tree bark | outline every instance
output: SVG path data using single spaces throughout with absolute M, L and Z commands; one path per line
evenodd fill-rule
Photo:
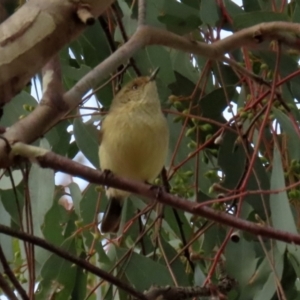
M 30 80 L 60 49 L 78 36 L 86 26 L 78 16 L 77 12 L 83 8 L 96 18 L 115 0 L 93 0 L 85 1 L 84 6 L 81 1 L 69 0 L 31 0 L 25 4 L 10 17 L 1 24 L 0 29 L 0 105 L 2 106 L 11 100 Z

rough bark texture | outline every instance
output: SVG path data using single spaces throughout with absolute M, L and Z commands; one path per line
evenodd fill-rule
M 82 5 L 80 1 L 63 0 L 31 0 L 25 4 L 0 26 L 0 106 L 10 101 L 30 80 L 49 60 L 60 49 L 69 42 L 74 39 L 82 32 L 86 25 L 81 22 L 76 13 Z M 92 15 L 96 17 L 100 15 L 114 0 L 84 1 Z

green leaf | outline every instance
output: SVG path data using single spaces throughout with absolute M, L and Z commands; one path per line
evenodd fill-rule
M 39 286 L 36 296 L 37 300 L 42 300 L 51 298 L 54 293 L 55 295 L 55 299 L 63 300 L 68 299 L 73 290 L 75 286 L 75 282 L 77 275 L 77 267 L 70 262 L 62 258 L 52 254 L 49 258 L 45 263 L 41 271 L 41 275 L 42 279 Z M 65 241 L 62 246 L 63 250 L 75 255 L 76 253 L 76 242 L 73 238 Z
M 292 22 L 296 23 L 300 23 L 300 2 L 298 1 L 299 3 L 296 4 L 295 8 L 293 13 Z
M 74 120 L 73 125 L 73 129 L 76 142 L 78 147 L 89 161 L 97 168 L 99 168 L 98 147 L 99 146 L 98 141 L 98 132 L 94 125 L 93 124 L 83 123 L 82 118 L 78 118 Z
M 182 256 L 179 256 L 177 259 L 172 262 L 172 270 L 173 274 L 177 280 L 178 285 L 181 286 L 191 286 L 192 284 L 191 278 L 187 273 L 186 271 L 188 263 L 185 259 L 185 263 L 183 263 Z M 171 261 L 178 254 L 177 251 L 169 244 L 173 241 L 168 241 L 162 238 L 161 237 L 161 241 L 164 252 L 168 261 Z M 161 258 L 159 262 L 164 265 L 164 258 Z M 169 237 L 166 238 L 169 240 Z
M 4 106 L 4 110 L 3 115 L 1 118 L 0 124 L 5 127 L 9 127 L 16 122 L 21 118 L 26 116 L 31 113 L 30 112 L 29 110 L 26 110 L 26 106 L 31 107 L 33 108 L 37 106 L 37 102 L 29 93 L 22 91 L 21 93 L 17 95 L 8 103 Z
M 160 82 L 161 81 L 164 86 L 166 86 L 175 81 L 175 76 L 172 70 L 172 65 L 171 54 L 170 50 L 168 50 L 162 47 L 156 46 L 152 46 L 139 51 L 134 55 L 134 59 L 136 63 L 140 66 L 139 68 L 143 76 L 148 75 L 156 68 L 160 66 L 160 70 L 157 76 Z
M 214 226 L 210 228 L 205 232 L 204 241 L 201 248 L 205 255 L 209 255 L 215 250 L 213 250 L 216 245 L 220 245 L 225 237 L 226 233 L 226 230 L 223 228 L 216 226 Z
M 296 234 L 298 233 L 293 214 L 286 191 L 284 191 L 279 193 L 273 194 L 272 193 L 270 197 L 271 217 L 274 228 L 290 232 Z M 285 185 L 284 172 L 282 166 L 281 155 L 276 146 L 274 150 L 273 168 L 271 178 L 271 190 L 282 190 L 286 187 Z M 282 242 L 277 241 L 278 249 L 283 255 L 287 246 L 288 254 L 296 273 L 300 275 L 300 258 L 299 247 L 291 244 L 287 244 Z
M 73 141 L 73 142 L 69 144 L 67 155 L 68 158 L 73 159 L 78 153 L 80 151 L 77 145 L 76 141 Z
M 224 85 L 227 86 L 231 86 L 236 85 L 239 81 L 240 80 L 239 78 L 231 67 L 227 65 L 218 63 L 219 62 L 215 62 L 213 65 L 213 68 L 215 76 L 217 77 L 220 82 L 224 82 Z
M 72 292 L 72 300 L 78 300 L 85 299 L 88 286 L 88 273 L 82 269 L 81 268 L 77 268 L 76 276 L 75 281 L 74 288 Z
M 0 234 L 0 243 L 3 252 L 7 261 L 10 262 L 14 261 L 13 241 L 13 239 L 12 237 L 8 235 Z M 3 225 L 10 226 L 11 220 L 11 218 L 7 211 L 5 209 L 3 205 L 2 201 L 0 201 L 0 219 L 1 225 Z M 3 272 L 3 266 L 4 265 L 0 264 L 0 272 Z
M 272 258 L 272 263 L 275 269 L 275 272 L 273 272 L 270 266 L 270 261 L 265 257 L 263 261 L 257 270 L 258 275 L 256 280 L 258 284 L 261 284 L 260 288 L 258 287 L 256 292 L 252 300 L 261 300 L 272 299 L 272 297 L 275 293 L 277 289 L 277 279 L 281 280 L 284 264 L 284 257 L 282 253 L 281 254 L 275 246 L 271 254 L 269 251 L 268 255 Z M 250 295 L 248 294 L 244 294 L 245 297 Z M 246 298 L 241 298 L 244 299 Z
M 192 31 L 197 28 L 201 25 L 201 21 L 199 17 L 199 12 L 198 10 L 179 2 L 175 0 L 165 0 L 160 2 L 162 6 L 159 13 L 158 20 L 162 23 L 166 25 L 167 30 L 171 31 L 176 32 L 176 34 L 182 35 Z
M 244 173 L 247 160 L 244 147 L 239 143 L 237 143 L 238 135 L 234 133 L 230 132 L 226 132 L 223 137 L 223 141 L 219 149 L 218 160 L 218 164 L 221 168 L 224 173 L 225 177 L 221 185 L 228 189 L 235 189 L 240 181 Z M 256 158 L 254 168 L 256 177 L 252 172 L 247 183 L 247 190 L 269 189 L 269 180 L 265 170 L 261 165 L 259 158 Z M 261 199 L 261 195 L 247 195 L 246 200 L 256 211 L 260 216 L 265 216 L 265 207 L 262 203 Z M 249 154 L 251 157 L 253 151 L 249 144 L 248 148 Z M 268 205 L 268 196 L 263 196 L 266 202 L 264 203 Z M 232 172 L 232 168 L 234 165 L 234 172 Z
M 29 193 L 31 202 L 32 210 L 32 214 L 34 217 L 34 234 L 42 238 L 42 234 L 41 227 L 44 222 L 44 217 L 48 210 L 51 208 L 54 195 L 54 171 L 50 169 L 40 168 L 37 164 L 33 164 L 30 171 L 29 176 L 29 184 L 28 182 L 29 189 Z M 49 149 L 49 143 L 44 139 L 42 139 L 40 145 L 42 148 Z
M 89 185 L 84 192 L 80 201 L 80 213 L 82 220 L 84 223 L 84 225 L 92 223 L 97 213 L 98 213 L 106 208 L 107 200 L 104 196 L 105 193 L 103 191 L 99 196 L 99 192 L 96 191 L 97 186 L 93 184 L 89 184 Z M 98 199 L 101 194 L 101 199 L 100 204 L 99 211 L 96 211 L 97 204 L 99 200 L 100 199 Z
M 169 144 L 169 149 L 175 149 L 175 147 L 178 141 L 179 135 L 180 131 L 181 132 L 182 128 L 181 124 L 173 122 L 174 118 L 170 113 L 167 117 L 170 135 Z M 175 165 L 182 161 L 186 158 L 188 153 L 190 150 L 187 146 L 190 140 L 187 137 L 183 136 L 183 137 L 180 144 L 181 146 L 179 147 L 174 160 Z M 183 166 L 183 170 L 190 170 L 192 167 L 192 163 L 193 162 L 189 161 Z M 172 153 L 168 153 L 170 154 L 168 155 L 169 159 L 172 157 Z M 186 132 L 186 130 L 183 131 Z
M 44 224 L 45 220 L 45 216 L 51 207 L 53 202 L 55 185 L 54 182 L 54 170 L 42 168 L 36 164 L 33 164 L 30 170 L 28 182 L 29 193 L 30 197 L 31 204 L 31 208 L 33 219 L 33 225 L 34 235 L 39 237 L 43 237 L 42 228 Z M 41 265 L 49 255 L 49 252 L 39 247 L 35 247 L 35 258 L 37 262 Z M 41 139 L 40 145 L 42 148 L 49 149 L 49 144 L 45 139 Z
M 24 188 L 21 184 L 16 190 L 16 194 L 12 189 L 1 191 L 1 199 L 3 206 L 5 209 L 10 215 L 13 222 L 19 226 L 21 226 L 20 220 L 22 219 L 22 215 L 24 204 L 23 192 Z
M 196 9 L 200 9 L 199 8 L 201 1 L 202 0 L 182 0 L 179 2 L 183 2 L 182 3 L 187 5 Z
M 82 226 L 85 226 L 94 222 L 98 215 L 100 211 L 104 211 L 106 207 L 107 203 L 107 199 L 104 192 L 99 195 L 96 189 L 96 185 L 90 184 L 86 189 L 83 194 L 79 204 L 80 215 L 82 222 Z M 82 233 L 84 244 L 87 251 L 93 246 L 98 254 L 98 261 L 111 267 L 111 264 L 105 252 L 104 247 L 106 245 L 99 241 L 95 242 L 92 232 L 94 232 L 94 227 L 89 230 L 83 230 Z M 99 211 L 96 210 L 100 200 L 100 204 Z M 99 198 L 101 195 L 101 201 Z
M 81 191 L 77 183 L 73 182 L 68 185 L 68 187 L 69 187 L 72 200 L 75 212 L 80 218 L 80 202 L 82 198 Z
M 124 2 L 123 1 L 119 1 L 119 5 L 122 10 L 123 13 L 122 22 L 126 33 L 129 37 L 133 35 L 136 30 L 137 26 L 137 20 L 132 18 L 131 15 L 131 10 L 128 5 Z M 114 39 L 120 43 L 122 43 L 124 42 L 124 38 L 120 28 L 118 26 L 117 28 L 114 35 Z
M 300 270 L 299 257 L 295 257 L 292 252 L 289 251 L 287 254 L 287 256 L 292 266 L 295 271 L 296 276 L 299 278 L 300 274 Z M 299 247 L 295 246 L 293 247 L 296 248 L 295 251 L 299 252 L 297 248 Z M 292 245 L 287 245 L 290 246 Z
M 295 98 L 299 99 L 298 98 L 298 95 L 297 97 L 298 91 L 295 95 L 294 91 L 294 87 L 298 86 L 293 83 L 289 84 L 291 85 L 286 84 L 282 85 L 282 97 L 288 106 L 289 106 L 291 114 L 292 114 L 297 121 L 300 121 L 300 114 L 299 110 L 297 106 L 297 102 L 295 102 Z M 293 92 L 293 95 L 290 89 L 290 86 Z
M 166 266 L 161 264 L 154 261 L 150 258 L 143 256 L 133 252 L 130 256 L 126 263 L 121 267 L 129 281 L 137 290 L 142 291 L 148 290 L 152 285 L 166 286 L 167 285 L 174 285 L 170 274 Z M 118 260 L 128 251 L 125 249 L 117 248 L 115 249 L 117 256 Z
M 245 11 L 234 2 L 231 0 L 224 0 L 225 7 L 230 16 L 231 17 L 233 18 L 237 16 L 245 13 Z
M 244 9 L 246 12 L 255 11 L 259 11 L 260 9 L 260 8 L 259 4 L 257 0 L 243 0 L 243 5 Z
M 271 109 L 282 128 L 283 132 L 283 134 L 285 134 L 287 138 L 287 143 L 288 145 L 287 149 L 289 153 L 289 157 L 291 160 L 296 159 L 296 160 L 300 160 L 300 151 L 299 153 L 300 141 L 299 136 L 296 131 L 289 117 L 281 111 L 275 108 Z
M 88 67 L 94 67 L 104 60 L 104 59 L 110 55 L 110 50 L 107 42 L 106 37 L 98 21 L 92 26 L 88 26 L 85 30 L 83 34 L 79 37 L 78 41 L 83 50 L 84 58 L 85 62 Z
M 225 253 L 226 261 L 225 265 L 226 269 L 229 273 L 229 275 L 238 280 L 240 290 L 248 289 L 247 286 L 251 277 L 255 274 L 258 262 L 258 257 L 256 257 L 254 241 L 248 242 L 242 237 L 239 242 L 235 243 L 231 241 L 227 245 Z
M 298 70 L 298 63 L 296 57 L 285 55 L 287 54 L 283 54 L 280 56 L 279 67 L 279 72 L 282 77 L 290 76 L 290 75 Z M 255 54 L 267 64 L 271 70 L 274 70 L 276 65 L 276 53 L 269 51 L 253 51 L 253 54 Z M 299 81 L 297 77 L 295 77 L 290 80 L 289 84 L 291 87 L 291 91 L 294 97 L 298 99 L 299 101 L 300 97 L 300 86 Z
M 63 121 L 58 123 L 58 124 L 45 134 L 45 137 L 49 143 L 51 147 L 51 150 L 57 154 L 63 155 L 64 156 L 67 152 L 69 148 L 71 138 L 71 134 L 67 131 L 68 126 L 70 125 L 70 121 Z
M 219 6 L 217 2 L 215 1 L 207 0 L 203 0 L 201 1 L 200 12 L 201 20 L 205 23 L 212 26 L 215 26 L 220 22 L 221 18 L 221 14 Z
M 91 68 L 90 67 L 83 64 L 81 64 L 79 68 L 76 68 L 69 65 L 69 62 L 64 62 L 66 63 L 62 64 L 62 70 L 64 77 L 65 78 L 72 79 L 74 82 L 75 83 L 77 82 L 91 70 Z
M 184 212 L 172 208 L 168 206 L 164 206 L 164 221 L 167 222 L 170 227 L 174 232 L 179 240 L 181 240 L 181 231 L 187 240 L 188 238 L 192 236 L 192 232 L 190 223 L 188 222 Z
M 83 63 L 84 59 L 83 53 L 83 49 L 80 44 L 76 39 L 75 41 L 72 41 L 68 46 L 70 47 L 66 47 L 61 50 L 61 54 L 65 52 L 65 56 L 61 55 L 61 59 L 65 59 L 68 58 L 70 59 L 70 50 L 75 57 L 75 61 L 77 62 L 77 66 L 81 65 Z M 70 65 L 71 64 L 71 60 L 68 61 L 70 61 Z
M 195 285 L 200 286 L 204 283 L 206 277 L 202 270 L 201 269 L 198 264 L 197 264 L 195 268 L 194 277 Z
M 198 75 L 199 71 L 193 66 L 190 58 L 190 54 L 186 53 L 184 53 L 181 51 L 173 50 L 170 54 L 173 70 L 179 73 L 183 76 L 191 81 L 191 82 L 196 83 L 198 79 Z M 175 77 L 173 81 L 174 83 L 175 79 Z
M 270 195 L 270 199 L 271 217 L 274 228 L 275 228 L 297 234 L 297 230 L 294 219 L 289 202 L 286 191 L 284 191 L 277 193 L 273 193 Z M 284 173 L 281 158 L 281 154 L 275 146 L 274 151 L 273 166 L 271 178 L 271 190 L 282 190 L 286 188 L 285 184 Z M 280 253 L 283 254 L 285 250 L 286 244 L 282 242 L 277 242 Z
M 236 15 L 233 19 L 233 21 L 234 27 L 238 30 L 252 26 L 262 23 L 267 22 L 281 21 L 288 22 L 289 20 L 286 14 L 282 13 L 278 13 L 267 11 L 255 11 L 257 12 L 242 13 L 244 14 Z
M 227 98 L 228 96 L 228 101 L 230 102 L 236 92 L 235 87 L 233 86 L 227 86 L 223 88 L 221 88 L 215 89 L 215 90 L 209 93 L 202 98 L 201 98 L 199 103 L 200 107 L 200 111 L 202 112 L 203 117 L 207 118 L 212 119 L 221 123 L 225 123 L 226 119 L 224 118 L 223 113 L 224 109 L 228 106 Z
M 64 195 L 62 192 L 56 191 L 56 194 L 52 202 L 52 205 L 45 215 L 44 222 L 44 224 L 42 228 L 43 234 L 46 240 L 51 243 L 58 246 L 62 244 L 63 240 L 64 240 L 62 230 L 62 224 L 64 224 L 69 219 L 68 212 L 59 202 L 60 197 Z
M 22 181 L 23 179 L 23 175 L 21 171 L 21 170 L 16 169 L 18 170 L 12 170 L 11 172 L 12 180 L 10 176 L 7 171 L 2 176 L 0 182 L 0 190 L 5 190 L 12 189 L 14 183 L 14 186 L 18 186 Z M 12 185 L 12 181 L 13 179 L 13 183 Z

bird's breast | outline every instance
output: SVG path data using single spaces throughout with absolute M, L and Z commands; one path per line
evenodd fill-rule
M 150 182 L 154 180 L 161 170 L 165 162 L 167 154 L 169 134 L 166 120 L 162 113 L 158 111 L 157 115 L 141 114 L 133 117 L 129 114 L 124 114 L 120 115 L 116 118 L 108 115 L 102 125 L 103 134 L 99 152 L 100 162 L 102 169 L 108 169 L 118 175 L 137 180 Z

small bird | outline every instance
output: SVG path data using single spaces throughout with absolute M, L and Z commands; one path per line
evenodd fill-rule
M 162 112 L 159 97 L 157 90 L 155 79 L 159 69 L 157 68 L 150 76 L 140 77 L 133 80 L 126 85 L 117 93 L 112 102 L 109 112 L 101 124 L 100 135 L 100 143 L 99 152 L 100 166 L 102 170 L 109 170 L 115 174 L 127 178 L 142 182 L 152 183 L 159 174 L 163 167 L 167 156 L 169 140 L 169 132 L 167 122 Z M 107 188 L 106 192 L 109 202 L 102 220 L 101 229 L 102 233 L 111 232 L 116 233 L 119 228 L 123 202 L 131 193 L 113 188 Z

